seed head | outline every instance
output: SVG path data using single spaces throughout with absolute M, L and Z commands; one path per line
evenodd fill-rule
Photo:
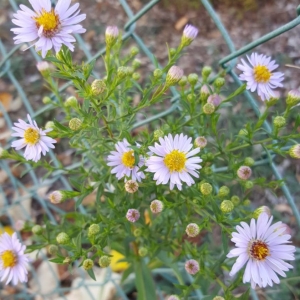
M 99 263 L 100 267 L 105 268 L 109 266 L 111 262 L 111 258 L 107 256 L 102 256 L 101 258 L 100 256 Z
M 250 167 L 246 166 L 241 166 L 237 171 L 237 176 L 242 180 L 246 180 L 250 178 L 252 173 L 252 171 Z
M 234 208 L 234 203 L 233 205 L 232 201 L 228 200 L 223 200 L 220 206 L 221 211 L 224 213 L 230 213 Z
M 138 190 L 139 186 L 137 182 L 133 180 L 128 180 L 125 184 L 125 190 L 129 193 L 134 193 Z
M 206 103 L 203 107 L 203 112 L 208 115 L 212 114 L 215 110 L 215 106 L 211 103 Z
M 89 259 L 86 259 L 84 260 L 82 265 L 84 270 L 89 270 L 93 268 L 94 264 L 93 260 Z
M 140 214 L 138 210 L 134 209 L 129 209 L 126 214 L 126 216 L 127 220 L 133 223 L 137 221 L 140 217 Z
M 163 205 L 162 201 L 158 200 L 153 200 L 150 205 L 150 210 L 151 208 L 152 213 L 160 213 L 163 209 Z
M 207 141 L 205 137 L 203 136 L 199 136 L 201 137 L 197 137 L 194 142 L 195 147 L 199 147 L 201 149 L 205 148 L 207 144 Z
M 199 226 L 195 223 L 191 223 L 187 225 L 186 230 L 186 234 L 190 237 L 195 237 L 199 234 L 200 230 Z
M 188 273 L 192 275 L 195 275 L 199 270 L 200 269 L 199 264 L 196 260 L 192 259 L 191 259 L 187 261 L 186 261 L 185 265 L 185 269 L 187 272 Z

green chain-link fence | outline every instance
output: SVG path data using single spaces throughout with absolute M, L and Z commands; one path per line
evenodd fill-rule
M 0 216 L 6 216 L 12 225 L 15 219 L 12 214 L 15 212 L 14 208 L 18 207 L 18 211 L 22 213 L 23 219 L 30 220 L 31 216 L 27 212 L 25 208 L 29 197 L 33 198 L 38 202 L 48 219 L 56 225 L 56 220 L 52 212 L 64 214 L 65 212 L 44 199 L 37 191 L 44 186 L 51 186 L 57 182 L 66 189 L 72 189 L 65 177 L 60 173 L 55 173 L 48 179 L 42 182 L 27 164 L 25 166 L 31 179 L 32 184 L 29 188 L 14 176 L 7 162 L 0 160 L 0 168 L 6 172 L 11 185 L 15 191 L 17 200 L 12 202 L 10 198 L 5 195 L 4 188 L 0 185 Z M 108 269 L 102 282 L 87 283 L 84 279 L 85 272 L 78 269 L 79 274 L 83 278 L 78 283 L 76 287 L 62 287 L 57 277 L 56 279 L 56 287 L 46 294 L 41 291 L 41 287 L 46 284 L 41 277 L 38 276 L 34 267 L 31 267 L 30 271 L 32 278 L 40 289 L 33 291 L 28 290 L 25 284 L 18 294 L 11 296 L 1 294 L 1 283 L 0 286 L 0 299 L 52 299 L 53 296 L 63 299 L 67 299 L 65 295 L 72 290 L 81 288 L 84 289 L 86 294 L 89 299 L 95 299 L 90 289 L 96 286 L 103 286 L 108 282 L 112 283 L 115 287 L 117 296 L 121 299 L 128 299 L 126 295 L 112 275 L 112 272 Z M 208 0 L 201 0 L 202 4 L 209 14 L 220 31 L 231 53 L 219 61 L 219 65 L 231 76 L 237 85 L 242 85 L 237 75 L 234 70 L 236 63 L 238 57 L 269 40 L 287 31 L 300 24 L 300 16 L 281 27 L 246 45 L 240 49 L 236 50 L 231 38 L 215 11 Z M 40 115 L 51 108 L 49 106 L 44 106 L 35 112 L 29 100 L 17 78 L 16 74 L 11 70 L 12 57 L 20 49 L 19 45 L 7 52 L 3 42 L 0 39 L 0 52 L 2 57 L 0 63 L 0 77 L 4 77 L 10 81 L 16 89 L 21 99 L 26 110 L 33 118 Z M 123 39 L 133 39 L 139 46 L 144 53 L 154 63 L 153 55 L 139 36 L 135 31 L 136 22 L 154 6 L 160 1 L 156 0 L 151 1 L 138 12 L 134 15 L 126 0 L 118 0 L 129 18 L 124 27 Z M 136 128 L 167 115 L 179 108 L 178 103 L 179 95 L 174 88 L 173 91 L 172 105 L 168 109 L 145 120 L 136 123 L 133 127 Z M 265 158 L 259 161 L 256 161 L 255 165 L 260 165 L 265 164 L 269 166 L 277 180 L 281 180 L 282 177 L 274 161 L 275 154 L 265 149 Z M 292 210 L 297 223 L 298 228 L 300 228 L 300 215 L 295 202 L 287 185 L 283 184 L 281 188 Z M 91 61 L 105 53 L 105 48 L 101 49 L 93 56 L 80 36 L 76 36 L 77 41 L 79 46 L 84 53 L 87 61 Z M 258 118 L 260 116 L 260 112 L 255 100 L 249 92 L 245 90 L 244 95 Z M 172 275 L 171 269 L 160 269 L 155 271 L 172 283 L 176 283 L 176 279 Z M 0 101 L 0 107 L 7 125 L 11 127 L 13 123 Z M 190 299 L 201 299 L 204 297 L 199 289 Z M 264 125 L 266 132 L 271 133 L 272 129 L 269 123 L 265 120 Z M 50 151 L 50 159 L 58 166 L 59 163 L 54 154 Z M 9 0 L 12 9 L 16 11 L 18 7 L 15 0 Z M 31 48 L 30 50 L 35 60 L 39 62 L 40 58 L 36 53 L 35 50 Z M 53 276 L 56 277 L 50 264 L 47 260 L 46 254 L 41 258 L 49 264 L 49 272 L 53 272 Z M 259 300 L 255 291 L 251 289 L 251 295 L 253 300 Z M 69 85 L 68 83 L 60 87 L 60 91 L 66 90 Z M 215 168 L 214 172 L 223 172 L 225 168 Z M 79 209 L 81 213 L 86 213 L 85 208 L 81 205 Z M 158 292 L 159 300 L 163 298 L 158 286 Z M 73 164 L 67 168 L 76 168 L 78 164 Z M 300 5 L 297 9 L 297 14 L 300 15 Z M 189 275 L 188 279 L 192 282 L 192 278 Z M 10 140 L 6 147 L 9 148 Z M 102 299 L 100 295 L 96 299 Z M 49 95 L 54 99 L 54 95 Z

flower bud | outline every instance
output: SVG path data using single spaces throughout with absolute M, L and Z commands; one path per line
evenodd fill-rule
M 76 118 L 72 118 L 69 122 L 69 127 L 71 130 L 76 131 L 80 129 L 82 125 L 82 121 L 80 119 Z
M 297 144 L 293 146 L 289 149 L 289 154 L 292 158 L 299 159 L 300 157 L 300 144 Z M 1 158 L 1 153 L 0 156 Z
M 246 180 L 250 178 L 252 173 L 252 171 L 250 167 L 246 166 L 241 166 L 237 171 L 237 176 L 242 180 Z
M 132 79 L 136 81 L 138 81 L 140 78 L 142 76 L 138 73 L 136 72 L 132 74 Z
M 220 296 L 217 296 L 212 299 L 214 300 L 226 300 L 224 298 Z
M 219 77 L 214 81 L 214 85 L 216 88 L 220 88 L 223 87 L 225 83 L 225 79 L 221 77 Z
M 244 185 L 246 189 L 250 189 L 253 188 L 254 185 L 252 181 L 246 181 L 244 184 Z
M 187 95 L 187 99 L 189 102 L 193 102 L 195 98 L 195 94 L 191 93 Z
M 186 46 L 190 45 L 197 36 L 198 34 L 198 30 L 195 26 L 191 25 L 186 25 L 183 31 L 183 33 L 181 41 L 181 45 L 182 47 L 186 47 Z
M 221 186 L 219 190 L 218 195 L 220 197 L 227 197 L 225 196 L 229 195 L 230 191 L 228 187 L 226 186 Z
M 206 102 L 210 94 L 210 91 L 207 85 L 203 85 L 200 90 L 200 100 L 204 102 Z
M 238 134 L 240 136 L 247 136 L 249 134 L 247 130 L 245 129 L 241 129 Z
M 142 247 L 138 250 L 139 256 L 144 257 L 148 254 L 148 249 L 144 247 Z
M 138 210 L 134 209 L 129 209 L 126 214 L 126 216 L 127 220 L 133 223 L 137 221 L 140 217 L 140 214 Z
M 133 233 L 135 237 L 140 237 L 142 233 L 142 230 L 140 228 L 136 228 Z
M 221 101 L 222 101 L 220 96 L 217 94 L 213 94 L 209 96 L 207 100 L 207 103 L 211 103 L 212 104 L 216 107 L 220 105 Z
M 69 257 L 65 257 L 64 261 L 62 262 L 65 264 L 70 264 L 72 261 L 73 260 Z
M 201 137 L 197 137 L 194 142 L 195 147 L 199 147 L 201 149 L 205 148 L 207 144 L 207 141 L 205 137 L 203 136 L 199 136 Z
M 135 46 L 133 46 L 132 48 L 131 46 L 130 53 L 131 56 L 136 56 L 139 52 L 139 48 Z
M 284 127 L 286 123 L 286 119 L 284 117 L 280 116 L 276 116 L 273 121 L 273 123 L 276 128 L 280 128 Z
M 205 79 L 207 79 L 211 73 L 212 72 L 212 68 L 209 66 L 204 66 L 202 70 L 202 77 Z
M 270 207 L 264 206 L 262 206 L 258 208 L 254 211 L 253 216 L 256 220 L 258 218 L 261 213 L 266 213 L 270 218 L 271 216 L 271 212 L 269 208 Z
M 48 249 L 48 253 L 51 255 L 56 255 L 58 251 L 58 247 L 55 245 L 49 245 Z
M 48 104 L 52 103 L 52 101 L 50 97 L 46 96 L 44 97 L 43 97 L 42 101 L 44 104 Z
M 243 201 L 243 205 L 246 206 L 250 206 L 251 204 L 251 200 L 250 199 L 246 199 Z
M 153 73 L 153 76 L 156 78 L 161 78 L 163 74 L 163 73 L 161 69 L 155 69 Z
M 249 157 L 246 157 L 244 161 L 244 165 L 246 166 L 250 166 L 249 167 L 253 166 L 255 162 L 253 158 Z
M 63 195 L 61 191 L 54 191 L 49 194 L 48 199 L 49 199 L 51 203 L 56 204 L 60 203 L 64 200 L 65 200 Z
M 205 167 L 202 169 L 204 174 L 207 175 L 211 175 L 212 173 L 212 169 L 209 167 Z
M 44 61 L 39 61 L 41 62 L 38 62 L 36 66 L 39 72 L 45 77 L 49 76 L 50 74 L 50 66 L 48 62 Z
M 240 198 L 237 196 L 235 195 L 231 197 L 231 201 L 235 207 L 236 206 L 240 203 Z
M 177 66 L 172 66 L 169 70 L 166 77 L 166 85 L 169 86 L 175 85 L 175 84 L 179 82 L 183 75 L 183 70 Z
M 99 233 L 100 231 L 100 226 L 97 224 L 91 224 L 88 229 L 88 236 L 93 236 Z
M 164 136 L 164 131 L 160 129 L 158 129 L 154 131 L 154 140 L 157 141 L 159 140 L 159 138 Z
M 111 258 L 107 256 L 102 256 L 101 258 L 100 256 L 99 263 L 100 267 L 105 268 L 109 266 L 111 262 Z
M 166 299 L 169 300 L 180 300 L 180 298 L 176 295 L 171 295 Z
M 93 268 L 94 264 L 93 260 L 89 259 L 86 259 L 84 260 L 82 265 L 84 270 L 89 270 Z
M 49 128 L 54 129 L 55 127 L 55 125 L 53 121 L 48 121 L 45 125 L 45 129 L 51 129 Z
M 209 195 L 211 194 L 213 189 L 211 184 L 207 183 L 203 183 L 202 185 L 201 183 L 200 190 L 203 195 Z
M 187 235 L 190 237 L 195 237 L 199 234 L 200 230 L 199 226 L 195 223 L 191 223 L 187 225 L 186 230 L 185 230 Z
M 200 269 L 199 264 L 196 260 L 192 259 L 191 259 L 187 261 L 186 261 L 185 265 L 185 269 L 187 272 L 188 273 L 192 275 L 195 275 L 199 270 Z
M 198 75 L 196 73 L 192 73 L 188 75 L 188 82 L 193 86 L 197 84 L 198 80 Z
M 134 72 L 134 68 L 132 67 L 127 67 L 127 71 L 129 76 L 132 76 Z
M 125 184 L 125 190 L 129 193 L 134 193 L 138 190 L 139 186 L 137 182 L 133 180 L 128 180 Z
M 76 108 L 78 104 L 78 101 L 76 97 L 72 96 L 70 97 L 68 97 L 65 102 L 64 105 L 66 107 L 71 107 Z
M 163 209 L 163 205 L 162 201 L 158 200 L 153 200 L 150 205 L 150 209 L 152 212 L 153 213 L 160 213 Z
M 119 31 L 117 27 L 118 26 L 109 26 L 106 28 L 105 37 L 105 41 L 108 48 L 110 48 L 115 44 L 117 40 L 119 35 Z
M 215 110 L 215 106 L 214 105 L 210 103 L 206 103 L 203 107 L 203 112 L 208 115 L 212 114 Z
M 117 71 L 117 75 L 119 79 L 124 79 L 128 74 L 128 68 L 123 66 L 122 66 L 120 67 L 119 67 Z
M 183 77 L 179 80 L 178 84 L 182 87 L 184 87 L 187 83 L 187 77 L 185 76 L 181 76 Z
M 223 200 L 220 206 L 221 211 L 224 213 L 230 213 L 234 208 L 234 204 L 229 200 Z
M 4 150 L 1 146 L 0 148 L 0 159 L 3 159 L 8 158 L 9 153 L 5 148 Z
M 97 79 L 93 81 L 91 86 L 92 92 L 94 96 L 98 96 L 102 94 L 107 88 L 106 84 L 104 80 Z
M 276 104 L 280 98 L 280 92 L 278 91 L 273 91 L 274 95 L 272 96 L 268 99 L 266 99 L 266 103 L 267 107 L 270 107 Z
M 70 242 L 70 238 L 69 235 L 64 232 L 62 232 L 58 234 L 56 238 L 56 240 L 58 243 L 59 244 L 65 245 L 69 243 Z
M 176 52 L 176 49 L 174 48 L 170 48 L 169 51 L 170 56 L 174 56 Z
M 134 59 L 132 63 L 132 67 L 135 69 L 139 68 L 141 65 L 141 61 L 137 59 Z
M 32 228 L 32 233 L 36 235 L 41 235 L 43 232 L 43 228 L 39 225 L 34 225 Z
M 299 103 L 300 101 L 300 91 L 296 89 L 292 89 L 294 90 L 289 91 L 288 96 L 287 94 L 286 104 L 289 106 L 293 106 Z

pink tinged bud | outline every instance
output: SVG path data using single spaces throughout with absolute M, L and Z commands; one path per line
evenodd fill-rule
M 249 179 L 251 177 L 252 171 L 250 167 L 246 166 L 241 166 L 237 171 L 237 175 L 240 179 L 245 180 Z
M 220 105 L 221 101 L 222 101 L 220 96 L 216 94 L 212 94 L 214 95 L 210 95 L 207 100 L 207 103 L 210 103 L 214 105 L 215 107 Z
M 117 38 L 119 34 L 119 31 L 117 26 L 108 26 L 106 29 L 105 35 L 108 36 L 112 37 L 113 38 Z
M 207 85 L 203 85 L 200 90 L 200 94 L 203 95 L 201 94 L 205 95 L 209 95 L 210 93 L 210 91 Z
M 200 269 L 199 264 L 196 260 L 192 259 L 187 261 L 186 261 L 185 265 L 185 269 L 187 272 L 188 273 L 192 275 L 195 275 L 199 270 Z
M 127 220 L 133 223 L 137 221 L 140 217 L 140 214 L 138 210 L 134 209 L 129 209 L 126 214 L 126 216 Z
M 48 62 L 44 61 L 41 61 L 37 63 L 36 66 L 39 72 L 43 73 L 44 72 L 49 70 L 50 68 L 50 66 Z
M 195 146 L 200 148 L 201 149 L 206 147 L 207 143 L 207 141 L 205 137 L 203 136 L 199 137 L 198 136 L 195 140 L 194 144 Z
M 300 157 L 300 144 L 297 144 L 293 146 L 289 149 L 289 154 L 292 158 L 299 159 Z
M 188 224 L 186 228 L 186 232 L 189 237 L 195 237 L 199 234 L 200 230 L 199 226 L 198 225 L 194 223 L 189 223 L 191 224 Z
M 289 92 L 287 96 L 286 103 L 291 106 L 293 106 L 299 103 L 300 101 L 300 91 L 295 89 L 294 89 L 290 91 Z
M 172 66 L 169 70 L 167 74 L 166 81 L 167 85 L 173 85 L 177 83 L 183 76 L 184 72 L 183 71 L 180 67 L 176 66 Z
M 150 205 L 150 210 L 151 208 L 152 213 L 160 213 L 163 209 L 163 205 L 162 201 L 158 200 L 153 200 Z
M 63 194 L 59 191 L 55 191 L 51 193 L 50 192 L 48 199 L 49 197 L 50 202 L 54 204 L 57 204 L 62 202 L 63 198 Z
M 23 230 L 25 223 L 23 220 L 17 220 L 14 226 L 15 230 L 19 231 Z
M 198 33 L 198 29 L 195 26 L 191 25 L 186 25 L 183 32 L 183 35 L 188 38 L 193 40 L 197 37 Z

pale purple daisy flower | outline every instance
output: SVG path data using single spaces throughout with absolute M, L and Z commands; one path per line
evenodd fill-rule
M 11 237 L 8 233 L 3 233 L 0 237 L 0 281 L 5 281 L 6 279 L 6 284 L 12 281 L 15 286 L 19 282 L 27 282 L 27 271 L 26 267 L 28 263 L 28 257 L 24 253 L 26 246 L 21 244 L 15 232 Z
M 249 62 L 251 66 L 242 59 L 242 64 L 238 64 L 237 68 L 244 72 L 238 77 L 242 80 L 247 82 L 247 89 L 252 91 L 253 93 L 256 89 L 258 94 L 264 102 L 272 97 L 277 97 L 273 90 L 273 89 L 284 86 L 280 83 L 284 80 L 284 74 L 280 72 L 273 72 L 278 66 L 274 60 L 271 61 L 271 57 L 268 57 L 262 54 L 252 53 L 250 57 L 247 56 Z
M 117 151 L 111 151 L 107 159 L 108 161 L 108 166 L 112 166 L 114 167 L 111 172 L 112 174 L 116 174 L 116 176 L 119 180 L 125 176 L 130 177 L 134 181 L 140 182 L 145 176 L 143 172 L 139 171 L 140 167 L 144 166 L 144 160 L 141 156 L 137 166 L 135 160 L 134 151 L 129 147 L 131 146 L 125 138 L 124 138 L 122 142 L 118 142 L 115 146 Z
M 134 223 L 135 222 L 140 218 L 140 214 L 138 210 L 134 209 L 129 209 L 126 214 L 126 216 L 127 220 Z
M 195 260 L 193 259 L 189 259 L 191 260 L 186 261 L 185 265 L 185 269 L 189 274 L 194 275 L 199 271 L 200 267 L 199 268 L 199 263 Z
M 169 135 L 159 139 L 160 144 L 155 143 L 154 147 L 150 146 L 149 148 L 151 152 L 155 154 L 146 160 L 147 171 L 154 173 L 154 180 L 156 180 L 156 184 L 167 184 L 170 180 L 170 189 L 174 189 L 175 184 L 180 191 L 182 188 L 182 182 L 185 182 L 189 186 L 195 183 L 191 175 L 198 178 L 199 177 L 197 169 L 201 168 L 199 163 L 203 160 L 199 157 L 194 157 L 194 155 L 198 154 L 201 148 L 191 149 L 194 146 L 191 142 L 192 139 L 182 134 L 178 135 L 178 134 L 173 138 L 171 134 Z
M 46 137 L 46 133 L 52 131 L 52 128 L 44 130 L 40 129 L 35 121 L 34 122 L 28 114 L 27 116 L 29 124 L 24 121 L 20 119 L 17 121 L 20 121 L 13 124 L 16 126 L 11 128 L 16 132 L 11 135 L 13 136 L 22 138 L 12 142 L 11 146 L 18 150 L 22 149 L 22 148 L 26 147 L 25 151 L 24 156 L 26 160 L 32 160 L 36 163 L 41 157 L 41 152 L 44 156 L 49 150 L 49 148 L 55 148 L 53 144 L 57 141 L 47 136 Z
M 241 222 L 236 228 L 237 232 L 233 232 L 231 241 L 235 243 L 236 248 L 230 251 L 227 256 L 228 258 L 238 257 L 229 275 L 234 276 L 246 263 L 246 267 L 243 278 L 243 283 L 250 282 L 252 287 L 255 288 L 257 284 L 260 287 L 273 286 L 273 282 L 279 285 L 280 281 L 277 275 L 278 274 L 286 278 L 285 272 L 294 267 L 286 262 L 284 260 L 294 260 L 295 247 L 291 245 L 287 245 L 290 241 L 291 236 L 286 233 L 286 228 L 281 226 L 283 222 L 278 222 L 272 225 L 271 224 L 273 217 L 269 217 L 266 213 L 261 213 L 258 218 L 257 223 L 255 219 L 251 219 L 250 227 L 246 222 Z
M 58 53 L 64 43 L 72 52 L 74 50 L 74 46 L 72 43 L 76 41 L 72 34 L 79 33 L 83 33 L 86 31 L 79 23 L 86 18 L 86 14 L 80 14 L 79 6 L 78 2 L 70 7 L 71 0 L 59 0 L 54 8 L 52 9 L 51 0 L 29 0 L 33 10 L 24 5 L 20 4 L 20 9 L 13 15 L 15 19 L 12 19 L 12 22 L 19 27 L 10 29 L 17 35 L 14 38 L 16 44 L 31 42 L 33 42 L 37 52 L 40 50 L 44 58 L 50 49 L 54 48 Z

